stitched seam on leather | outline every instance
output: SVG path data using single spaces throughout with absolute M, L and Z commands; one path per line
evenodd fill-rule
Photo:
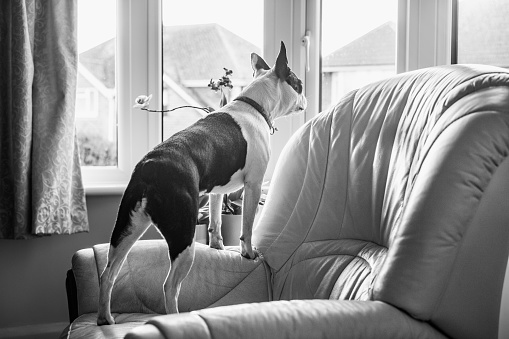
M 467 83 L 467 82 L 471 82 L 475 79 L 480 78 L 487 79 L 497 75 L 504 75 L 509 76 L 509 73 L 505 72 L 486 71 L 481 74 L 477 73 L 459 83 L 454 85 L 444 96 L 442 100 L 443 104 L 441 113 L 443 113 L 450 107 L 455 103 L 461 99 L 473 93 L 485 88 L 492 87 L 505 86 L 497 82 L 500 80 L 493 80 L 496 84 L 490 83 L 489 86 L 483 85 L 479 85 L 476 87 L 472 88 L 472 90 L 463 92 L 463 94 L 456 98 L 455 98 L 454 102 L 449 102 L 447 106 L 445 106 L 445 102 L 450 94 L 450 92 L 463 85 Z
M 331 111 L 329 118 L 329 132 L 327 150 L 327 160 L 325 164 L 325 172 L 320 195 L 314 215 L 306 234 L 303 238 L 299 245 L 297 244 L 286 260 L 282 264 L 281 262 L 280 268 L 275 272 L 279 272 L 293 256 L 297 250 L 304 242 L 306 238 L 316 219 L 317 213 L 322 201 L 323 195 L 323 189 L 325 185 L 327 169 L 329 157 L 330 145 L 331 130 L 332 122 L 331 123 L 333 115 Z M 272 248 L 274 244 L 281 236 L 285 231 L 288 226 L 288 222 L 292 217 L 297 209 L 294 208 L 285 226 L 276 238 L 267 249 L 267 252 Z M 308 160 L 310 156 L 311 145 L 310 144 L 312 140 L 311 137 L 313 133 L 313 129 L 311 127 L 309 131 L 308 154 Z M 296 205 L 298 205 L 300 198 L 304 185 L 303 185 L 299 194 Z M 304 175 L 304 180 L 306 180 L 307 175 L 308 171 L 308 167 L 306 164 L 306 171 Z
M 301 242 L 294 249 L 287 259 L 276 272 L 278 272 L 287 264 L 290 259 L 294 257 L 296 251 L 302 246 L 314 225 L 322 202 L 324 189 L 327 178 L 327 172 L 329 161 L 331 143 L 333 122 L 334 117 L 338 113 L 335 108 L 330 114 L 330 124 L 328 130 L 329 131 L 327 149 L 327 157 L 325 165 L 325 171 L 322 184 L 320 198 L 317 205 L 313 218 L 307 231 Z M 350 124 L 348 142 L 348 163 L 350 162 L 351 156 L 351 137 L 353 121 L 353 114 L 355 101 L 358 90 L 350 92 L 351 97 L 348 98 L 350 115 Z M 348 193 L 348 180 L 350 175 L 349 168 L 347 170 L 347 182 L 345 196 L 346 196 L 343 208 L 343 218 L 340 225 L 341 229 L 345 219 Z M 288 274 L 295 265 L 293 262 L 285 274 L 284 282 L 282 284 L 281 291 L 285 289 Z M 341 230 L 339 231 L 338 238 L 341 236 Z M 281 236 L 282 231 L 279 236 Z M 310 135 L 311 137 L 311 130 Z
M 354 117 L 354 108 L 357 92 L 356 90 L 353 94 L 351 107 L 350 112 L 350 121 L 348 141 L 348 154 L 347 163 L 350 165 L 351 160 L 352 142 L 352 133 Z M 341 235 L 345 221 L 347 212 L 346 213 L 348 203 L 349 191 L 350 170 L 350 166 L 349 166 L 347 168 L 346 179 L 345 200 L 343 208 L 343 217 L 339 226 L 338 238 L 341 239 Z
M 98 280 L 97 281 L 98 285 L 100 285 L 100 279 L 102 272 L 100 267 L 99 266 L 99 255 L 98 251 L 96 251 L 95 247 L 92 247 L 93 251 L 95 264 L 97 273 Z M 101 268 L 104 270 L 105 266 L 104 268 Z M 108 254 L 109 253 L 105 254 L 108 255 Z
M 449 285 L 451 280 L 453 269 L 448 270 L 447 276 L 444 281 L 444 285 L 440 294 L 437 299 L 430 315 L 436 313 L 438 309 L 443 302 L 444 296 Z M 461 249 L 464 245 L 464 239 L 466 235 L 470 230 L 470 227 L 467 227 L 467 230 L 462 235 L 453 260 L 452 261 L 451 267 L 455 267 L 458 259 L 458 256 L 461 251 Z M 426 157 L 435 142 L 444 131 L 455 122 L 460 120 L 465 117 L 469 116 L 473 114 L 482 114 L 483 112 L 474 111 L 460 117 L 459 117 L 446 126 L 444 128 L 437 137 L 429 148 L 426 153 Z M 481 204 L 482 196 L 481 196 L 474 211 L 471 216 L 467 222 L 469 226 L 476 215 L 478 211 Z M 492 174 L 490 178 L 482 189 L 483 193 L 489 185 L 491 181 L 496 170 Z M 507 156 L 506 156 L 496 165 L 497 170 Z M 421 167 L 424 161 L 424 157 L 421 163 Z
M 418 165 L 419 166 L 415 174 L 410 183 L 410 188 L 408 192 L 407 199 L 404 201 L 408 201 L 412 195 L 415 183 L 422 167 L 422 165 L 426 159 L 430 151 L 433 147 L 444 131 L 448 128 L 455 122 L 459 121 L 463 118 L 467 117 L 473 114 L 478 114 L 483 112 L 474 111 L 476 112 L 470 112 L 455 119 L 450 121 L 450 123 L 444 126 L 441 132 L 437 134 L 437 135 L 431 144 L 422 156 L 422 159 Z M 437 311 L 439 307 L 442 303 L 445 292 L 446 287 L 450 282 L 452 270 L 448 270 L 447 277 L 444 281 L 444 287 L 437 298 L 428 316 L 429 317 Z M 457 260 L 459 249 L 459 247 L 452 262 L 454 264 Z M 479 203 L 476 208 L 476 212 L 473 213 L 471 218 L 466 222 L 470 222 L 475 214 L 477 213 L 477 209 L 479 208 Z M 464 244 L 462 240 L 466 234 L 462 234 L 460 242 L 461 242 L 460 247 Z M 404 211 L 400 212 L 400 216 L 404 215 Z
M 234 290 L 246 279 L 264 263 L 266 261 L 263 259 L 261 259 L 262 264 L 257 265 L 253 270 L 247 272 L 247 273 L 239 282 L 223 295 L 221 296 L 207 307 L 209 307 L 214 304 L 220 301 L 230 294 L 231 294 L 233 290 Z M 241 272 L 244 273 L 246 272 Z
M 381 248 L 386 250 L 385 253 L 387 253 L 387 248 L 383 246 L 381 246 L 373 242 L 366 241 L 366 244 L 361 248 L 357 251 L 357 254 L 341 253 L 331 253 L 320 255 L 318 255 L 304 259 L 294 263 L 291 267 L 292 268 L 298 264 L 306 261 L 315 259 L 320 258 L 338 256 L 347 256 L 361 259 L 365 262 L 372 268 L 374 267 L 369 263 L 369 261 L 358 254 L 365 250 L 368 245 L 373 244 Z M 336 240 L 338 239 L 333 239 Z
M 274 244 L 278 241 L 285 230 L 288 226 L 288 220 L 290 220 L 295 212 L 295 208 L 290 214 L 290 215 L 285 225 L 279 234 L 272 241 L 267 247 L 266 252 L 268 252 L 273 248 Z M 288 260 L 288 259 L 283 263 L 281 264 L 279 269 L 274 271 L 278 273 Z M 308 157 L 310 148 L 309 145 L 309 141 L 308 143 L 308 149 L 307 147 L 308 153 Z M 301 194 L 303 189 L 303 185 L 299 193 L 299 197 Z M 309 135 L 311 135 L 311 127 L 308 132 Z M 299 200 L 300 199 L 297 199 L 297 204 Z
M 145 302 L 144 298 L 140 297 L 140 294 L 134 283 L 132 278 L 131 277 L 133 270 L 130 268 L 132 267 L 130 261 L 127 257 L 124 263 L 125 266 L 127 263 L 127 267 L 129 274 L 129 283 L 131 286 L 134 292 L 136 298 L 139 302 L 143 311 L 143 313 L 147 313 L 146 311 L 157 314 L 156 310 L 153 309 L 148 306 Z M 164 283 L 163 285 L 163 290 L 164 288 Z M 166 303 L 166 301 L 163 302 Z
M 206 318 L 204 318 L 201 314 L 196 312 L 197 313 L 192 312 L 196 315 L 200 317 L 205 324 L 207 328 L 208 332 L 210 336 L 210 338 L 214 339 L 214 336 L 210 326 L 209 325 L 209 324 Z

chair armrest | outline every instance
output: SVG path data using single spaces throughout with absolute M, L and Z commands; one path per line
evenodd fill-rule
M 125 337 L 130 339 L 147 338 L 256 338 L 392 338 L 446 338 L 428 323 L 418 321 L 397 309 L 385 303 L 376 301 L 299 300 L 277 301 L 254 304 L 247 304 L 223 307 L 198 311 L 190 313 L 160 316 L 153 318 L 145 325 L 134 329 Z
M 238 247 L 231 247 L 223 251 L 212 249 L 205 245 L 196 243 L 195 261 L 188 276 L 183 283 L 179 300 L 179 309 L 184 312 L 208 307 L 248 302 L 266 301 L 271 299 L 269 286 L 270 272 L 265 263 L 259 259 L 255 261 L 242 258 L 238 252 Z M 165 314 L 163 286 L 169 267 L 168 248 L 164 240 L 142 240 L 135 243 L 120 272 L 112 292 L 112 313 L 148 313 Z M 76 280 L 78 315 L 96 312 L 99 292 L 99 276 L 106 264 L 109 244 L 102 244 L 76 252 L 72 261 L 73 276 Z
M 242 257 L 238 246 L 227 246 L 224 251 L 212 249 L 205 245 L 196 243 L 195 261 L 187 278 L 183 281 L 179 299 L 179 312 L 186 312 L 205 308 L 245 303 L 268 301 L 272 299 L 271 274 L 268 265 L 261 259 L 250 260 Z

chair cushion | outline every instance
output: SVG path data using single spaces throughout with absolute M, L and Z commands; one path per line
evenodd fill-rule
M 369 290 L 372 286 L 374 276 L 372 273 L 378 271 L 378 267 L 384 261 L 387 249 L 376 244 L 359 240 L 346 239 L 344 240 L 329 240 L 308 242 L 299 247 L 292 257 L 292 264 L 284 279 L 276 279 L 277 284 L 284 283 L 282 286 L 276 285 L 276 289 L 281 291 L 277 298 L 286 300 L 297 299 L 325 299 L 348 300 L 370 300 Z M 283 272 L 278 274 L 282 276 Z

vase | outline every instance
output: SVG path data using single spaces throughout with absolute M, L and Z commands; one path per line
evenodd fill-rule
M 223 239 L 223 244 L 226 246 L 239 246 L 240 240 L 242 215 L 222 214 L 222 221 L 221 232 Z
M 197 224 L 195 230 L 195 241 L 204 244 L 208 244 L 208 225 L 206 224 Z

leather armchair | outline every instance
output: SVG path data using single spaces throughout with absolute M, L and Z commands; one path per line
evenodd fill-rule
M 350 93 L 337 104 L 305 124 L 290 140 L 278 161 L 265 207 L 254 231 L 253 241 L 263 255 L 263 260 L 248 263 L 236 253 L 228 260 L 220 259 L 229 252 L 216 254 L 217 260 L 206 260 L 215 251 L 201 246 L 189 277 L 183 302 L 191 312 L 153 317 L 144 325 L 131 330 L 126 338 L 339 338 L 497 338 L 501 297 L 509 249 L 509 72 L 500 68 L 476 65 L 455 65 L 424 69 L 399 75 L 364 87 Z M 206 285 L 233 268 L 259 272 L 241 292 L 222 302 L 197 284 Z M 199 271 L 212 262 L 215 267 L 199 281 L 195 280 Z M 231 284 L 242 286 L 241 278 Z

